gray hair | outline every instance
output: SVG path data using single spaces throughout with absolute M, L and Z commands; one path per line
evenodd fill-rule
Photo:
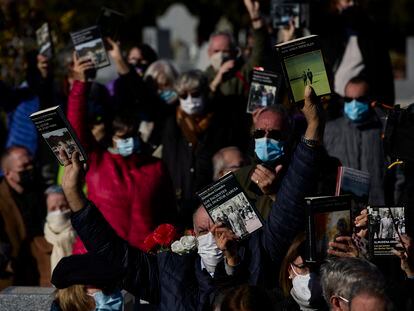
M 62 187 L 58 185 L 53 185 L 49 186 L 45 191 L 44 193 L 47 197 L 47 195 L 56 193 L 57 194 L 64 194 Z
M 190 91 L 194 91 L 196 90 L 201 92 L 202 93 L 206 92 L 208 87 L 208 82 L 207 78 L 203 72 L 199 70 L 191 70 L 181 74 L 178 78 L 175 85 L 176 91 L 180 94 Z
M 235 146 L 230 146 L 221 149 L 215 153 L 212 159 L 213 165 L 213 180 L 215 181 L 219 179 L 219 175 L 222 170 L 226 167 L 226 165 L 224 157 L 225 152 L 230 151 L 238 151 L 243 156 L 239 148 Z
M 174 66 L 167 60 L 159 60 L 152 63 L 147 69 L 144 76 L 145 80 L 151 79 L 155 82 L 167 85 L 173 87 L 176 80 L 178 76 L 178 73 Z
M 360 286 L 371 289 L 374 291 L 383 293 L 385 286 L 384 278 L 378 268 L 373 264 L 363 259 L 357 258 L 329 258 L 321 267 L 321 282 L 324 298 L 329 303 L 331 297 L 337 295 L 349 300 L 350 302 L 352 295 L 352 288 L 356 288 Z

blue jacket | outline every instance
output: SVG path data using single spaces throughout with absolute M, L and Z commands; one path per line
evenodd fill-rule
M 299 231 L 303 230 L 305 218 L 305 207 L 303 198 L 310 193 L 316 182 L 318 158 L 320 154 L 319 149 L 313 149 L 301 143 L 297 147 L 287 173 L 282 182 L 278 194 L 278 198 L 273 207 L 263 229 L 253 234 L 241 247 L 242 263 L 233 277 L 227 277 L 223 272 L 224 268 L 219 264 L 213 279 L 206 271 L 201 270 L 200 263 L 200 258 L 197 254 L 179 255 L 172 253 L 162 253 L 155 255 L 151 255 L 130 246 L 123 240 L 119 238 L 97 209 L 91 203 L 86 207 L 72 215 L 72 223 L 88 250 L 104 257 L 110 262 L 125 273 L 124 288 L 139 297 L 157 305 L 159 310 L 205 310 L 222 287 L 227 287 L 231 284 L 235 285 L 239 282 L 248 282 L 254 285 L 275 286 L 277 279 L 277 274 L 275 274 L 291 243 Z

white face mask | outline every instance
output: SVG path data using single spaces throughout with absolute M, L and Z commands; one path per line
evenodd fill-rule
M 321 294 L 321 288 L 318 276 L 314 273 L 309 273 L 305 275 L 301 275 L 296 272 L 294 266 L 291 264 L 291 268 L 295 276 L 292 281 L 293 288 L 291 293 L 296 302 L 302 306 L 306 307 L 310 306 L 312 301 L 319 298 Z
M 204 108 L 204 102 L 203 97 L 191 97 L 191 95 L 188 95 L 186 99 L 184 99 L 180 98 L 180 106 L 183 111 L 187 114 L 189 115 L 200 114 L 203 112 Z
M 203 235 L 197 237 L 198 245 L 198 252 L 204 265 L 209 273 L 214 273 L 216 267 L 219 262 L 223 260 L 223 255 L 222 251 L 218 248 L 214 238 L 211 232 L 207 234 Z
M 217 71 L 219 70 L 222 64 L 224 56 L 223 52 L 215 52 L 210 58 L 210 62 L 214 70 Z
M 47 215 L 46 220 L 51 230 L 56 233 L 59 233 L 65 229 L 70 221 L 71 210 L 63 210 L 65 211 L 58 210 L 54 210 L 56 211 L 49 212 Z

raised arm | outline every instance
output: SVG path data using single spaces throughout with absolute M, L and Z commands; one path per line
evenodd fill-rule
M 65 152 L 61 151 L 60 155 L 64 163 L 65 168 L 62 183 L 62 187 L 70 207 L 73 213 L 71 218 L 72 224 L 88 251 L 104 257 L 109 262 L 117 269 L 121 269 L 124 274 L 124 288 L 138 296 L 153 303 L 157 303 L 159 299 L 159 289 L 158 268 L 155 256 L 149 255 L 136 248 L 129 246 L 127 242 L 119 237 L 115 232 L 92 202 L 87 200 L 81 188 L 83 184 L 84 171 L 79 159 L 79 153 L 75 152 L 70 161 Z
M 68 98 L 67 117 L 75 132 L 79 138 L 82 145 L 88 152 L 92 147 L 94 140 L 90 131 L 87 125 L 87 96 L 88 86 L 85 71 L 88 70 L 93 69 L 93 63 L 89 59 L 83 60 L 77 58 L 75 52 L 73 58 L 74 64 L 73 68 L 74 76 L 74 82 Z
M 308 124 L 304 137 L 295 150 L 292 161 L 289 166 L 287 173 L 283 180 L 277 195 L 277 199 L 272 208 L 267 222 L 264 229 L 263 238 L 264 246 L 268 253 L 274 261 L 279 262 L 283 259 L 292 241 L 299 232 L 304 229 L 305 219 L 305 210 L 304 197 L 310 194 L 312 190 L 316 185 L 318 173 L 318 165 L 320 160 L 323 129 L 323 122 L 320 115 L 320 108 L 312 88 L 308 86 L 305 91 L 305 102 L 302 109 Z

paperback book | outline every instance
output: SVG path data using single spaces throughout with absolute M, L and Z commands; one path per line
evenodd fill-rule
M 317 96 L 325 96 L 331 94 L 331 89 L 325 66 L 324 60 L 318 35 L 312 35 L 276 45 L 276 49 L 280 59 L 287 88 L 289 92 L 291 100 L 296 103 L 301 103 L 304 99 L 304 91 L 306 86 L 309 85 L 313 88 Z
M 100 14 L 97 21 L 97 25 L 99 26 L 100 31 L 103 38 L 109 37 L 115 41 L 119 40 L 119 36 L 123 27 L 125 19 L 125 15 L 115 10 L 106 7 L 102 7 Z
M 277 29 L 283 27 L 288 26 L 290 22 L 293 22 L 295 28 L 300 28 L 301 16 L 301 4 L 296 2 L 280 3 L 273 1 L 272 4 L 271 12 L 273 28 Z
M 274 72 L 262 70 L 254 69 L 253 72 L 249 95 L 249 98 L 247 108 L 247 113 L 253 113 L 254 109 L 264 108 L 276 104 L 277 99 L 278 91 L 280 87 L 280 76 Z
M 56 157 L 62 166 L 63 164 L 59 156 L 60 150 L 65 150 L 70 159 L 74 151 L 78 151 L 80 154 L 80 159 L 83 163 L 87 160 L 87 156 L 69 122 L 63 112 L 60 106 L 57 106 L 36 112 L 30 115 L 31 120 L 33 121 L 37 129 Z
M 41 27 L 36 30 L 36 39 L 39 50 L 39 54 L 41 54 L 49 59 L 53 57 L 53 44 L 49 25 L 48 23 L 44 23 Z
M 233 173 L 228 173 L 220 179 L 197 193 L 198 196 L 214 223 L 220 222 L 221 223 L 232 229 L 236 236 L 243 239 L 264 226 L 260 215 L 254 206 L 250 203 Z
M 98 26 L 94 26 L 75 32 L 70 33 L 78 58 L 86 59 L 90 59 L 94 64 L 96 69 L 102 68 L 110 65 L 110 62 L 106 52 L 105 46 Z
M 320 262 L 326 257 L 329 246 L 329 242 L 335 241 L 337 237 L 344 236 L 350 236 L 352 233 L 351 195 L 344 195 L 340 196 L 312 197 L 304 198 L 307 205 L 307 224 L 306 228 L 307 240 L 307 257 L 306 261 L 311 263 Z
M 337 182 L 335 195 L 339 195 L 348 194 L 352 195 L 352 209 L 354 214 L 359 214 L 368 204 L 369 195 L 370 191 L 370 175 L 368 172 L 341 166 L 338 169 Z
M 369 253 L 370 257 L 393 256 L 391 252 L 394 248 L 395 250 L 401 239 L 401 235 L 406 234 L 405 221 L 405 207 L 397 207 L 377 206 L 377 207 L 368 207 L 369 226 L 368 230 L 369 234 Z

